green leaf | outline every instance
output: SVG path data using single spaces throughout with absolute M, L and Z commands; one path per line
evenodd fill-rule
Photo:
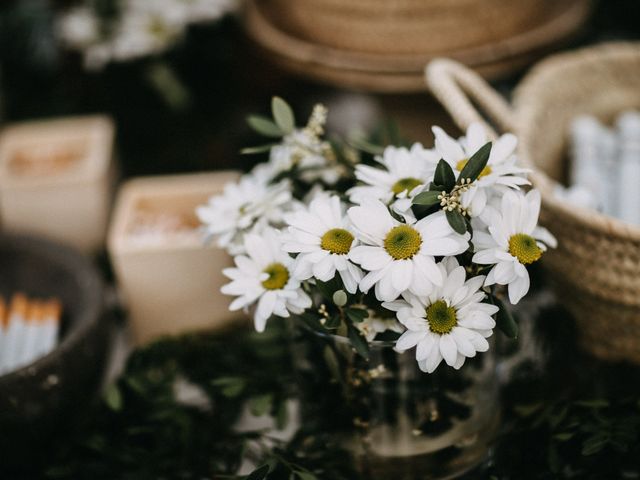
M 357 137 L 349 139 L 348 144 L 354 148 L 365 152 L 374 155 L 381 155 L 384 151 L 384 147 L 372 143 L 365 139 L 361 137 Z
M 267 474 L 269 473 L 270 467 L 269 465 L 262 465 L 262 466 L 255 470 L 247 476 L 246 475 L 246 480 L 261 480 L 265 479 Z
M 246 155 L 257 154 L 266 152 L 271 150 L 271 148 L 278 144 L 267 144 L 253 147 L 249 147 L 241 149 L 240 153 Z
M 441 194 L 441 191 L 424 191 L 415 196 L 412 203 L 425 206 L 432 206 L 440 203 L 440 199 L 438 198 Z
M 257 417 L 264 415 L 270 411 L 273 403 L 273 394 L 264 394 L 256 397 L 251 398 L 249 402 L 249 407 L 252 414 Z
M 317 480 L 317 477 L 313 474 L 309 472 L 297 471 L 295 473 L 298 478 L 302 480 Z
M 276 96 L 272 98 L 272 104 L 271 104 L 273 116 L 278 127 L 286 134 L 291 133 L 295 127 L 295 119 L 294 114 L 290 106 L 281 98 Z
M 356 328 L 349 324 L 348 327 L 348 337 L 352 345 L 358 354 L 365 359 L 369 359 L 369 346 L 367 341 L 362 335 Z
M 592 400 L 583 400 L 574 402 L 575 405 L 578 406 L 597 409 L 598 408 L 605 408 L 610 406 L 609 401 L 602 399 L 594 399 Z
M 350 319 L 355 323 L 359 323 L 363 321 L 364 319 L 368 317 L 368 311 L 363 309 L 354 308 L 350 308 L 345 310 L 346 313 L 349 319 Z
M 341 322 L 340 316 L 338 315 L 332 315 L 325 321 L 324 326 L 327 329 L 336 329 L 340 326 Z
M 608 442 L 608 437 L 603 434 L 597 434 L 585 440 L 582 445 L 581 454 L 585 456 L 589 456 L 597 453 L 601 451 L 605 447 Z
M 334 351 L 329 346 L 325 346 L 323 353 L 323 358 L 333 378 L 339 383 L 343 381 L 340 367 L 338 359 Z
M 259 133 L 266 136 L 278 138 L 283 136 L 284 132 L 271 120 L 265 117 L 257 115 L 251 115 L 246 119 L 249 126 Z
M 442 185 L 445 191 L 450 192 L 453 188 L 456 182 L 455 175 L 451 167 L 444 159 L 440 159 L 436 167 L 434 178 L 434 183 L 437 185 Z
M 222 395 L 228 398 L 234 398 L 238 396 L 242 393 L 246 386 L 246 380 L 240 377 L 221 377 L 210 381 L 212 385 L 220 388 Z
M 122 396 L 120 390 L 116 384 L 110 384 L 107 388 L 105 392 L 104 399 L 105 403 L 111 410 L 116 411 L 121 411 L 123 402 Z
M 496 315 L 496 326 L 509 338 L 516 339 L 518 335 L 518 325 L 509 310 L 499 298 L 495 296 L 491 296 L 493 303 L 500 308 Z
M 449 224 L 453 230 L 460 234 L 464 234 L 467 229 L 467 225 L 465 221 L 464 217 L 459 211 L 455 210 L 449 211 L 451 210 L 445 210 L 446 218 Z
M 277 430 L 284 430 L 288 423 L 289 416 L 286 401 L 281 401 L 277 409 L 276 418 L 275 416 Z
M 461 184 L 463 178 L 464 179 L 470 178 L 472 182 L 476 180 L 486 166 L 489 158 L 492 146 L 492 142 L 489 142 L 484 145 L 470 158 L 461 171 L 458 177 Z
M 571 432 L 564 432 L 553 435 L 553 438 L 561 442 L 564 442 L 569 440 L 575 436 L 575 433 Z

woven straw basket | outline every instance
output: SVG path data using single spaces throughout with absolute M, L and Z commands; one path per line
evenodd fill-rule
M 591 0 L 521 0 L 515 1 L 495 0 L 247 0 L 245 7 L 245 25 L 248 33 L 256 43 L 266 50 L 273 61 L 303 76 L 339 86 L 383 92 L 418 92 L 424 90 L 423 73 L 424 64 L 436 57 L 447 56 L 470 66 L 487 78 L 495 78 L 518 70 L 570 39 L 581 29 L 591 10 Z
M 610 43 L 550 57 L 533 68 L 515 91 L 513 105 L 509 105 L 478 76 L 458 63 L 444 59 L 432 61 L 425 70 L 428 86 L 462 129 L 474 121 L 487 122 L 474 106 L 478 106 L 500 131 L 511 131 L 519 136 L 519 155 L 522 163 L 533 169 L 532 182 L 542 193 L 541 222 L 558 238 L 558 248 L 546 254 L 544 262 L 558 291 L 560 300 L 576 317 L 583 345 L 594 354 L 607 360 L 624 360 L 640 363 L 640 226 L 631 225 L 591 210 L 565 204 L 553 195 L 554 185 L 563 179 L 566 168 L 568 129 L 572 119 L 579 114 L 590 114 L 609 124 L 621 111 L 640 107 L 640 43 Z

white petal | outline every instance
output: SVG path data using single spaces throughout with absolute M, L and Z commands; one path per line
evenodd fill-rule
M 466 134 L 467 154 L 472 155 L 478 150 L 486 143 L 487 139 L 486 133 L 484 128 L 481 124 L 477 122 L 473 122 L 468 128 Z
M 414 269 L 412 260 L 406 260 L 396 261 L 392 263 L 391 270 L 392 282 L 393 286 L 397 291 L 402 292 L 408 289 L 411 284 Z
M 360 245 L 355 247 L 349 252 L 348 257 L 354 262 L 361 265 L 361 267 L 367 270 L 372 271 L 381 269 L 385 267 L 393 261 L 392 257 L 381 247 L 364 245 Z
M 433 348 L 431 353 L 427 359 L 423 362 L 419 363 L 419 367 L 424 371 L 428 373 L 432 373 L 438 366 L 441 362 L 443 358 L 440 352 L 440 348 Z
M 527 293 L 529 289 L 530 283 L 529 274 L 525 275 L 527 276 L 519 277 L 508 286 L 508 292 L 510 303 L 514 305 L 518 303 Z
M 420 342 L 424 339 L 428 332 L 420 331 L 409 331 L 404 332 L 397 341 L 395 347 L 399 351 L 405 351 L 416 346 Z
M 335 272 L 336 272 L 332 256 L 328 255 L 319 262 L 313 265 L 312 270 L 315 277 L 319 280 L 326 282 L 330 280 L 335 277 Z
M 440 127 L 435 126 L 431 128 L 435 137 L 435 146 L 438 151 L 447 162 L 454 164 L 460 160 L 465 158 L 465 154 L 461 146 L 452 138 L 443 131 Z
M 417 344 L 416 355 L 416 360 L 421 361 L 427 359 L 431 353 L 433 349 L 437 344 L 437 337 L 432 334 L 428 334 Z
M 507 133 L 498 138 L 493 144 L 489 159 L 489 164 L 492 165 L 504 162 L 509 156 L 513 154 L 517 146 L 517 138 L 514 134 Z
M 439 345 L 440 351 L 443 357 L 448 365 L 453 366 L 456 360 L 458 352 L 456 344 L 454 340 L 451 335 L 446 334 L 440 336 Z

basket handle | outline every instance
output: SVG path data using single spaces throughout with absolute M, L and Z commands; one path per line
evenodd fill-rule
M 491 137 L 496 138 L 498 133 L 485 119 L 490 118 L 501 131 L 513 131 L 515 127 L 515 116 L 513 110 L 500 94 L 493 89 L 485 80 L 472 70 L 458 62 L 443 58 L 439 58 L 431 61 L 425 68 L 425 81 L 433 94 L 451 115 L 458 127 L 465 131 L 472 122 L 479 122 L 484 126 Z M 486 116 L 475 108 L 472 99 L 485 112 Z

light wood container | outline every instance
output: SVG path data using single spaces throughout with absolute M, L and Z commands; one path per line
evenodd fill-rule
M 130 180 L 119 191 L 108 237 L 108 249 L 121 290 L 129 309 L 132 331 L 135 343 L 141 344 L 162 336 L 197 330 L 208 330 L 226 326 L 240 315 L 229 311 L 230 297 L 223 295 L 219 289 L 227 281 L 222 274 L 222 269 L 233 264 L 227 252 L 214 246 L 204 244 L 195 210 L 197 206 L 205 203 L 211 195 L 222 192 L 224 184 L 238 179 L 240 174 L 234 170 L 214 173 L 151 177 Z
M 85 252 L 95 251 L 103 246 L 111 199 L 111 190 L 115 168 L 113 159 L 114 125 L 110 118 L 103 116 L 85 116 L 28 122 L 7 126 L 0 135 L 0 218 L 4 228 L 11 231 L 39 234 L 71 245 Z

